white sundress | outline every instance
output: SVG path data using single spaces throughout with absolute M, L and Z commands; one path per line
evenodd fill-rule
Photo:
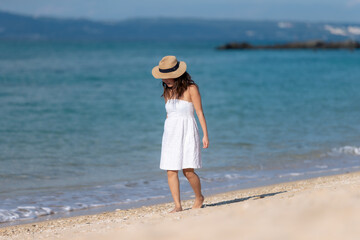
M 194 108 L 193 103 L 185 100 L 177 99 L 170 99 L 165 103 L 165 108 L 168 116 L 164 123 L 164 130 L 162 140 L 161 154 L 160 165 L 160 169 L 169 170 L 179 170 L 187 168 L 202 168 L 200 142 L 197 123 L 194 114 Z

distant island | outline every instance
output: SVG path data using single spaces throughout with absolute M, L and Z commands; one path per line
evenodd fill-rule
M 42 41 L 46 40 L 65 41 L 132 41 L 136 40 L 157 41 L 198 41 L 200 45 L 205 41 L 217 42 L 217 45 L 224 43 L 241 40 L 246 42 L 259 44 L 268 42 L 277 43 L 300 41 L 306 41 L 312 39 L 327 41 L 343 41 L 349 39 L 356 41 L 360 41 L 360 23 L 339 23 L 288 21 L 280 21 L 225 19 L 181 18 L 160 17 L 148 18 L 134 18 L 115 21 L 98 21 L 87 19 L 67 19 L 16 14 L 17 13 L 5 12 L 0 10 L 0 40 L 19 40 Z
M 228 43 L 224 45 L 219 46 L 216 48 L 220 50 L 237 49 L 243 50 L 252 49 L 351 49 L 349 50 L 356 49 L 360 49 L 360 42 L 352 41 L 346 40 L 348 41 L 332 42 L 327 42 L 319 40 L 313 41 L 295 42 L 282 44 L 266 45 L 252 45 L 246 42 L 234 42 Z

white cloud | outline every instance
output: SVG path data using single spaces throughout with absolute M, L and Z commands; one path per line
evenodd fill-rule
M 289 22 L 278 22 L 278 27 L 281 28 L 291 28 L 294 26 Z
M 334 27 L 330 25 L 325 25 L 324 28 L 332 34 L 337 35 L 345 36 L 352 35 L 360 35 L 360 27 L 358 26 L 348 26 L 347 28 L 345 27 Z
M 349 33 L 356 35 L 360 35 L 360 27 L 353 26 L 349 26 L 347 29 Z
M 327 29 L 331 34 L 338 35 L 347 36 L 347 33 L 345 29 L 338 27 L 334 27 L 329 25 L 325 25 L 324 27 L 326 31 Z
M 246 31 L 246 35 L 250 37 L 255 35 L 255 32 L 251 30 L 247 30 L 249 31 Z

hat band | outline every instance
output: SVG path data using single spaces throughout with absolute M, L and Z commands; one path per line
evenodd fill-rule
M 159 67 L 159 71 L 162 73 L 167 73 L 175 71 L 179 68 L 179 61 L 177 61 L 177 63 L 174 67 L 166 69 L 160 69 Z

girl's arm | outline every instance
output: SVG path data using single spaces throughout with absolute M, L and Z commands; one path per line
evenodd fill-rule
M 205 118 L 202 107 L 201 98 L 199 90 L 196 85 L 191 85 L 189 86 L 190 90 L 190 93 L 191 99 L 194 105 L 194 107 L 203 131 L 203 135 L 204 135 L 202 140 L 203 142 L 203 148 L 208 148 L 209 142 L 208 137 L 207 126 Z

